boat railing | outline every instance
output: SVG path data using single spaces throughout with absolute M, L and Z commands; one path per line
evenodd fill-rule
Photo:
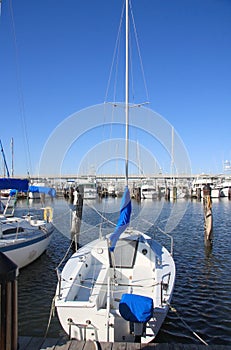
M 85 341 L 87 340 L 87 330 L 93 330 L 95 334 L 95 339 L 97 339 L 97 327 L 92 324 L 90 320 L 86 320 L 86 323 L 84 324 L 75 323 L 70 317 L 67 321 L 68 321 L 69 331 L 69 339 L 72 339 L 72 335 L 71 337 L 72 331 L 72 327 L 74 326 L 80 329 L 80 334 L 81 334 L 83 338 L 82 340 Z
M 60 270 L 57 268 L 56 270 L 58 281 L 58 297 L 60 300 L 61 296 L 61 283 L 62 279 Z
M 9 194 L 6 205 L 5 206 L 4 210 L 3 215 L 7 217 L 12 217 L 14 214 L 16 204 L 17 200 L 17 191 L 16 194 L 13 195 Z M 11 209 L 10 205 L 12 200 L 14 200 L 12 207 Z
M 163 294 L 166 293 L 169 287 L 170 278 L 171 276 L 171 272 L 168 273 L 163 276 L 162 275 L 162 280 L 160 285 L 161 287 L 161 304 L 163 304 L 165 302 Z

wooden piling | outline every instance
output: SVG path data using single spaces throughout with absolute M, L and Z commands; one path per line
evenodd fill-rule
M 165 198 L 168 202 L 170 199 L 170 189 L 171 188 L 167 187 L 165 189 Z
M 158 199 L 161 199 L 162 195 L 161 188 L 162 187 L 158 186 Z
M 83 191 L 79 191 L 81 190 L 78 188 L 76 190 L 74 202 L 74 210 L 72 210 L 72 217 L 71 234 L 71 238 L 75 243 L 75 250 L 77 250 L 79 246 L 79 236 L 81 224 L 82 217 L 83 203 Z
M 230 201 L 231 197 L 231 187 L 229 187 L 228 192 L 228 198 Z
M 198 187 L 196 190 L 196 198 L 199 200 L 201 200 L 201 188 Z
M 204 217 L 204 232 L 205 244 L 210 246 L 212 245 L 213 233 L 213 222 L 212 207 L 211 192 L 211 188 L 209 185 L 205 185 L 203 189 L 203 197 Z
M 141 187 L 134 187 L 132 191 L 132 194 L 133 198 L 139 202 L 141 199 Z
M 173 193 L 173 197 L 172 195 L 173 200 L 176 200 L 177 198 L 177 187 L 175 186 L 174 185 L 172 189 Z
M 17 265 L 8 258 L 4 253 L 0 252 L 0 294 L 1 300 L 0 305 L 0 350 L 17 350 L 18 346 L 18 320 L 17 287 L 17 279 L 18 269 Z

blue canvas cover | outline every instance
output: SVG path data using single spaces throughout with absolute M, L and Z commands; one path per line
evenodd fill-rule
M 10 190 L 10 194 L 8 195 L 13 196 L 17 194 L 18 190 L 12 189 Z M 23 190 L 23 192 L 24 192 L 24 191 Z
M 126 320 L 131 322 L 144 323 L 149 321 L 153 316 L 153 301 L 151 298 L 139 295 L 133 294 L 123 294 L 119 305 L 119 311 L 122 317 Z
M 56 195 L 56 190 L 53 188 L 41 186 L 30 186 L 29 189 L 30 192 L 34 193 L 38 192 L 36 193 L 42 193 L 50 195 L 51 197 L 55 197 Z
M 110 251 L 114 251 L 116 244 L 116 243 L 120 236 L 125 230 L 129 224 L 130 220 L 131 210 L 131 202 L 130 193 L 128 188 L 126 185 L 125 189 L 121 202 L 120 216 L 115 230 L 111 235 L 110 238 Z
M 8 178 L 1 178 L 0 181 L 0 190 L 3 189 L 14 189 L 21 192 L 26 191 L 28 191 L 29 182 L 28 179 L 24 179 Z

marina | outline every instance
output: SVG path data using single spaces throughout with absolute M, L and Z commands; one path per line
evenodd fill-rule
M 165 174 L 139 175 L 129 175 L 129 187 L 131 191 L 135 193 L 139 189 L 141 190 L 143 186 L 152 191 L 153 195 L 147 197 L 154 199 L 164 196 L 169 192 L 171 198 L 173 198 L 173 189 L 175 189 L 175 193 L 177 198 L 181 197 L 196 198 L 200 199 L 203 195 L 203 187 L 208 184 L 211 188 L 211 197 L 214 198 L 227 197 L 231 196 L 231 177 L 229 172 L 217 175 L 215 174 L 175 174 L 177 175 Z M 45 177 L 31 177 L 31 182 L 36 181 L 46 181 L 48 186 L 53 187 L 56 191 L 57 196 L 61 197 L 65 196 L 68 197 L 71 189 L 82 185 L 88 197 L 89 189 L 94 192 L 92 198 L 95 198 L 95 192 L 102 197 L 108 196 L 122 196 L 122 192 L 125 184 L 123 175 L 80 175 L 69 174 L 65 175 L 53 176 Z M 145 195 L 141 195 L 140 198 L 145 198 Z
M 208 345 L 231 345 L 230 329 L 231 283 L 229 270 L 231 266 L 230 249 L 231 239 L 230 235 L 231 225 L 229 218 L 231 203 L 227 198 L 213 199 L 213 246 L 207 249 L 204 244 L 204 230 L 203 207 L 202 201 L 190 200 L 167 201 L 163 198 L 159 201 L 151 200 L 139 203 L 132 199 L 132 203 L 136 217 L 141 211 L 146 221 L 153 224 L 156 232 L 158 228 L 170 230 L 174 238 L 174 257 L 176 264 L 176 283 L 171 304 L 174 309 L 170 309 L 166 319 L 154 343 L 189 344 L 201 345 L 201 343 L 192 332 L 196 332 Z M 57 282 L 56 268 L 65 255 L 70 243 L 70 228 L 71 224 L 69 202 L 62 198 L 57 198 L 53 201 L 55 232 L 47 251 L 37 260 L 26 268 L 21 270 L 18 278 L 19 318 L 19 336 L 44 337 L 45 333 L 48 338 L 62 338 L 68 340 L 67 334 L 63 331 L 56 315 L 50 318 L 51 309 Z M 96 211 L 92 210 L 94 205 L 98 211 L 104 210 L 108 203 L 118 209 L 120 200 L 116 198 L 105 198 L 102 200 L 84 201 L 82 227 L 84 232 L 84 222 L 90 220 L 94 226 L 98 221 Z M 84 245 L 96 238 L 89 232 L 80 235 L 80 244 Z M 25 201 L 19 201 L 17 209 L 20 213 L 20 206 L 25 206 Z M 179 213 L 183 214 L 179 223 Z M 132 226 L 136 224 L 132 217 Z M 178 224 L 177 231 L 173 227 Z M 173 226 L 170 227 L 169 217 Z M 148 224 L 142 223 L 148 229 Z M 190 327 L 186 327 L 182 320 Z
M 38 94 L 41 105 L 47 105 L 47 112 L 40 110 L 40 122 L 30 135 L 39 150 L 39 136 L 43 146 L 36 171 L 40 176 L 29 176 L 32 171 L 23 107 L 21 116 L 27 148 L 21 159 L 28 158 L 27 166 L 20 164 L 26 175 L 19 180 L 28 182 L 26 190 L 9 185 L 1 190 L 16 190 L 12 215 L 5 213 L 10 205 L 11 193 L 1 193 L 1 223 L 0 306 L 1 350 L 110 350 L 155 348 L 164 349 L 224 349 L 231 346 L 231 276 L 230 238 L 231 180 L 228 167 L 225 175 L 191 174 L 191 160 L 183 139 L 173 125 L 159 114 L 146 106 L 150 101 L 143 66 L 131 1 L 126 0 L 122 8 L 113 60 L 103 104 L 95 104 L 90 84 L 86 95 L 82 78 L 73 67 L 65 76 L 81 81 L 81 88 L 75 87 L 80 103 L 73 104 L 81 109 L 63 120 L 63 115 L 57 115 L 59 122 L 55 124 L 55 105 L 50 112 L 42 93 Z M 93 11 L 91 20 L 81 22 L 85 12 L 79 11 L 81 21 L 65 13 L 62 18 L 71 23 L 81 24 L 77 31 L 69 27 L 68 37 L 60 36 L 59 49 L 66 54 L 63 44 L 73 34 L 72 46 L 78 46 L 75 66 L 81 68 L 78 60 L 82 53 L 86 64 L 81 71 L 91 72 L 86 57 L 94 58 L 94 69 L 102 61 L 106 72 L 107 50 L 111 52 L 111 41 L 114 37 L 115 8 L 105 9 L 103 18 L 97 23 L 102 14 L 100 6 Z M 157 36 L 166 45 L 160 25 L 163 19 L 153 32 L 153 45 L 148 44 L 148 58 L 154 57 L 152 64 L 159 71 L 165 72 L 164 58 L 169 56 L 174 63 L 173 48 L 165 52 L 158 49 Z M 10 174 L 2 144 L 0 144 L 4 165 L 2 182 L 14 179 L 14 142 L 12 137 L 11 144 L 12 169 Z M 91 40 L 86 41 L 82 31 L 87 23 L 87 33 L 96 34 L 93 54 L 88 55 L 78 38 L 89 48 Z M 149 19 L 143 12 L 139 27 L 147 30 L 145 38 L 152 37 L 146 23 L 157 24 L 155 11 Z M 191 108 L 179 116 L 184 123 L 180 123 L 187 135 L 189 131 L 185 121 L 192 120 Z M 65 111 L 71 111 L 72 107 L 66 97 L 71 95 L 65 92 L 62 102 Z M 170 107 L 167 89 L 171 84 L 164 84 L 164 107 Z M 92 106 L 82 109 L 85 102 L 79 91 L 82 90 L 89 104 L 89 96 L 93 97 Z M 23 29 L 33 28 L 33 11 L 29 9 L 31 23 L 24 21 Z M 50 134 L 40 133 L 43 116 Z M 34 41 L 47 62 L 49 45 L 45 51 Z M 22 25 L 19 7 L 15 6 L 19 29 Z M 100 73 L 97 78 L 98 92 L 105 78 Z M 90 175 L 60 175 L 66 171 Z M 189 71 L 189 60 L 185 68 L 180 64 L 180 72 Z M 23 85 L 18 80 L 19 100 L 23 95 L 21 89 Z M 39 208 L 43 209 L 41 219 L 35 215 Z M 15 47 L 17 52 L 16 31 L 13 29 Z M 194 152 L 200 155 L 203 167 L 205 154 Z M 197 105 L 201 107 L 207 101 L 203 98 Z M 33 161 L 34 167 L 39 157 L 35 153 Z M 122 68 L 119 64 L 119 53 L 122 53 Z M 38 66 L 34 71 L 47 73 Z M 54 15 L 49 31 L 54 29 Z M 160 86 L 157 79 L 153 92 Z M 22 30 L 19 40 L 26 37 Z M 137 94 L 143 85 L 145 92 Z M 25 55 L 32 63 L 34 57 Z M 191 28 L 195 31 L 195 17 Z M 189 31 L 185 38 L 193 38 Z M 35 76 L 33 82 L 24 86 L 34 86 Z M 67 79 L 61 85 L 68 87 Z M 13 6 L 9 7 L 13 19 Z M 36 231 L 40 235 L 33 241 Z M 33 108 L 30 115 L 33 124 Z M 187 96 L 191 95 L 185 85 Z M 166 81 L 171 81 L 170 72 Z M 43 87 L 48 86 L 43 78 Z M 27 104 L 32 95 L 27 95 Z M 173 121 L 177 124 L 172 109 Z M 107 18 L 106 26 L 101 22 Z M 37 64 L 43 62 L 42 55 Z M 58 93 L 55 99 L 58 107 Z M 47 95 L 52 102 L 52 94 Z M 103 46 L 98 45 L 104 39 Z M 157 64 L 161 57 L 161 66 Z M 192 128 L 190 136 L 195 134 Z M 200 47 L 194 52 L 201 52 Z M 86 13 L 90 15 L 89 6 Z

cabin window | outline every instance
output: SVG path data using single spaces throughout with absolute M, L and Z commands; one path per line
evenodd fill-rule
M 120 268 L 132 268 L 134 264 L 136 256 L 137 251 L 138 241 L 136 240 L 129 240 L 123 239 L 125 240 L 119 240 L 116 245 L 114 252 L 114 255 L 115 267 Z M 112 268 L 113 267 L 112 258 L 111 258 L 110 264 Z
M 5 235 L 10 234 L 16 234 L 22 232 L 24 232 L 24 229 L 21 227 L 12 227 L 14 228 L 10 228 L 3 231 L 4 236 Z

